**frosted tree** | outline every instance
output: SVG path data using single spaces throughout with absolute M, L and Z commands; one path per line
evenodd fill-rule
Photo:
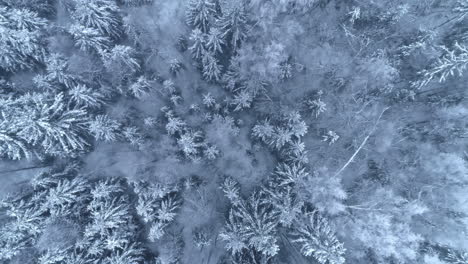
M 205 145 L 202 141 L 203 138 L 201 132 L 198 131 L 194 132 L 190 131 L 186 131 L 186 132 L 181 135 L 180 136 L 178 140 L 177 138 L 177 143 L 179 147 L 186 157 L 193 159 L 196 159 L 201 153 L 201 148 Z
M 216 103 L 216 102 L 215 98 L 210 94 L 212 93 L 206 93 L 208 94 L 203 94 L 203 99 L 202 97 L 203 105 L 204 105 L 209 108 L 213 107 Z
M 151 89 L 151 85 L 148 79 L 144 76 L 140 76 L 134 83 L 130 85 L 129 90 L 132 95 L 139 99 L 141 99 L 147 96 L 149 93 Z
M 153 242 L 155 242 L 160 239 L 166 234 L 166 229 L 167 225 L 166 223 L 155 221 L 151 226 L 149 230 L 148 237 L 149 240 Z
M 270 197 L 271 202 L 273 206 L 274 213 L 278 216 L 278 220 L 281 225 L 285 227 L 290 227 L 294 222 L 300 215 L 304 204 L 293 192 L 291 187 L 287 187 L 284 191 L 280 191 L 276 188 L 271 190 L 265 189 Z
M 168 122 L 166 125 L 166 132 L 167 130 L 168 134 L 173 135 L 177 133 L 181 133 L 185 128 L 186 127 L 186 123 L 181 119 L 177 117 L 170 117 L 168 118 Z
M 68 94 L 70 102 L 79 107 L 84 107 L 93 109 L 98 108 L 104 104 L 105 96 L 101 93 L 95 89 L 89 87 L 83 84 L 78 84 L 78 85 L 69 90 Z
M 98 140 L 111 141 L 116 141 L 118 137 L 120 130 L 120 125 L 117 121 L 110 118 L 106 115 L 99 115 L 95 117 L 95 119 L 89 122 L 89 130 L 92 135 Z
M 458 14 L 458 20 L 463 20 L 468 14 L 468 1 L 464 0 L 457 0 L 455 7 L 453 9 L 454 12 Z
M 144 250 L 137 244 L 131 244 L 129 245 L 128 245 L 124 248 L 120 250 L 116 250 L 111 253 L 105 260 L 105 263 L 114 264 L 140 264 L 144 259 Z
M 22 106 L 23 110 L 9 117 L 22 128 L 18 132 L 18 136 L 34 146 L 39 145 L 45 153 L 54 155 L 69 154 L 78 151 L 83 151 L 89 145 L 86 141 L 86 125 L 88 121 L 87 113 L 84 109 L 76 108 L 68 109 L 65 103 L 63 94 L 58 94 L 53 99 L 42 95 L 35 94 L 23 96 L 17 102 Z
M 267 119 L 254 126 L 252 130 L 252 135 L 255 137 L 260 139 L 265 142 L 273 136 L 274 130 L 274 126 L 269 123 L 271 122 Z
M 426 70 L 421 71 L 419 75 L 422 75 L 422 80 L 413 83 L 412 85 L 415 87 L 420 88 L 428 84 L 433 80 L 437 78 L 439 82 L 444 82 L 450 76 L 458 75 L 461 76 L 468 65 L 468 47 L 458 43 L 456 43 L 453 49 L 449 49 L 445 47 L 442 47 L 445 53 L 442 58 L 438 59 L 436 63 L 430 68 Z
M 219 62 L 211 52 L 204 52 L 202 59 L 203 71 L 203 75 L 205 79 L 212 81 L 219 81 L 221 77 L 221 73 L 222 67 L 219 63 Z
M 222 35 L 219 29 L 215 27 L 211 27 L 213 28 L 210 28 L 209 34 L 207 35 L 206 46 L 209 51 L 215 54 L 221 54 L 223 51 L 222 47 L 224 44 L 224 40 Z
M 58 182 L 54 188 L 49 189 L 43 205 L 46 210 L 53 216 L 59 217 L 69 215 L 76 212 L 77 205 L 80 206 L 86 198 L 85 192 L 88 190 L 87 182 L 80 178 L 75 178 L 71 180 L 63 180 Z
M 242 42 L 247 36 L 247 17 L 244 5 L 241 1 L 240 3 L 231 8 L 225 12 L 218 22 L 218 27 L 223 37 L 231 46 L 232 50 L 237 50 Z
M 199 29 L 198 28 L 193 30 L 190 36 L 190 40 L 192 44 L 189 48 L 190 52 L 191 50 L 192 56 L 193 58 L 198 60 L 202 58 L 205 52 L 205 46 L 204 48 L 205 43 L 205 39 L 206 35 Z
M 283 81 L 285 81 L 292 78 L 293 76 L 293 67 L 290 63 L 286 62 L 280 65 L 280 74 L 279 79 Z
M 301 253 L 305 256 L 309 257 L 310 256 L 315 258 L 319 263 L 326 264 L 342 264 L 346 262 L 344 256 L 345 250 L 342 243 L 337 239 L 327 220 L 320 215 L 317 210 L 311 212 L 306 212 L 303 218 L 294 225 L 292 235 L 294 237 L 293 242 L 299 245 Z
M 204 227 L 205 228 L 195 228 L 192 233 L 193 241 L 196 247 L 202 249 L 207 246 L 209 246 L 212 242 L 211 236 L 210 232 L 208 228 Z
M 42 42 L 41 31 L 47 23 L 43 18 L 39 18 L 37 14 L 26 9 L 19 9 L 3 7 L 0 7 L 0 68 L 7 71 L 15 71 L 30 68 L 43 61 L 45 54 L 44 44 Z
M 107 50 L 110 46 L 110 40 L 106 37 L 102 35 L 99 31 L 93 28 L 88 28 L 78 24 L 70 25 L 69 31 L 73 38 L 75 42 L 75 46 L 77 46 L 80 50 L 88 52 L 92 51 L 96 51 L 98 52 L 102 50 Z
M 30 150 L 29 150 L 26 142 L 17 135 L 21 127 L 10 124 L 12 123 L 8 119 L 8 112 L 7 115 L 2 111 L 0 111 L 0 156 L 9 158 L 15 160 L 19 160 L 23 158 L 23 157 L 30 158 Z
M 166 80 L 164 80 L 163 85 L 163 91 L 167 93 L 171 94 L 176 92 L 176 87 L 174 82 L 170 79 Z
M 261 253 L 264 258 L 268 258 L 277 254 L 279 250 L 277 243 L 276 230 L 278 224 L 277 220 L 277 216 L 272 210 L 271 206 L 263 200 L 264 198 L 260 192 L 254 192 L 247 201 L 241 201 L 233 206 L 230 211 L 229 216 L 224 230 L 220 233 L 220 237 L 227 242 L 226 247 L 234 255 L 244 250 L 249 248 Z
M 255 137 L 260 138 L 263 142 L 277 150 L 286 150 L 286 154 L 288 152 L 287 150 L 305 135 L 308 131 L 308 127 L 306 123 L 302 120 L 301 115 L 296 111 L 286 113 L 282 113 L 280 117 L 276 121 L 278 125 L 274 126 L 269 123 L 271 122 L 267 120 L 262 123 L 255 125 L 252 131 L 252 135 Z
M 233 254 L 239 253 L 243 250 L 248 248 L 248 237 L 241 221 L 235 214 L 233 209 L 231 209 L 224 229 L 220 234 L 221 239 L 226 242 L 226 248 Z
M 318 116 L 327 110 L 326 105 L 326 103 L 321 100 L 321 97 L 323 93 L 320 89 L 313 98 L 306 100 L 306 102 L 305 103 L 307 107 L 312 113 L 315 117 L 316 118 L 318 118 Z
M 96 235 L 105 236 L 110 230 L 114 230 L 128 224 L 129 220 L 131 216 L 129 212 L 129 206 L 122 197 L 111 199 L 96 200 L 88 206 L 91 216 L 91 223 L 86 226 L 85 236 L 91 237 Z
M 131 126 L 129 127 L 125 127 L 122 132 L 122 135 L 132 146 L 141 147 L 144 145 L 144 139 L 137 127 Z
M 239 111 L 243 109 L 247 109 L 250 108 L 253 100 L 253 96 L 252 95 L 249 91 L 243 90 L 236 94 L 235 94 L 233 100 L 232 98 L 231 104 L 235 106 L 234 111 Z
M 176 218 L 176 210 L 180 207 L 180 203 L 176 195 L 176 190 L 173 188 L 159 184 L 150 184 L 143 181 L 134 184 L 134 190 L 138 197 L 138 204 L 136 207 L 137 214 L 141 217 L 143 221 L 151 225 L 148 235 L 148 239 L 153 242 L 162 238 L 166 233 L 165 228 Z
M 147 5 L 153 3 L 153 0 L 120 0 L 122 1 L 124 5 L 129 6 L 136 6 Z
M 109 72 L 113 72 L 115 69 L 119 74 L 127 75 L 135 72 L 140 69 L 140 65 L 136 57 L 136 51 L 132 47 L 128 46 L 120 45 L 116 45 L 109 51 L 105 51 L 102 53 L 102 57 L 104 65 Z
M 207 33 L 210 25 L 210 21 L 212 20 L 215 13 L 215 4 L 210 0 L 190 0 L 188 4 L 186 15 L 188 24 L 195 27 L 199 29 L 203 32 Z
M 468 253 L 464 252 L 458 252 L 452 249 L 449 249 L 446 257 L 444 258 L 450 263 L 457 264 L 461 264 L 468 263 Z M 468 2 L 467 4 L 467 13 L 468 11 Z
M 58 84 L 62 85 L 66 88 L 69 89 L 73 87 L 77 84 L 77 80 L 78 78 L 74 75 L 70 73 L 69 69 L 69 65 L 67 59 L 62 54 L 54 53 L 48 56 L 46 60 L 46 72 L 45 81 L 50 83 L 50 85 Z
M 76 2 L 75 9 L 73 12 L 73 18 L 77 21 L 82 25 L 89 28 L 93 28 L 98 30 L 103 34 L 110 36 L 115 37 L 119 36 L 121 32 L 120 25 L 119 9 L 115 1 L 116 0 L 73 0 Z
M 177 59 L 172 59 L 169 63 L 169 69 L 171 73 L 176 75 L 177 74 L 183 69 L 183 65 L 181 61 Z
M 235 205 L 240 203 L 241 202 L 240 189 L 239 183 L 230 177 L 226 177 L 223 182 L 220 188 L 221 188 L 224 193 L 225 197 L 229 199 L 231 203 Z

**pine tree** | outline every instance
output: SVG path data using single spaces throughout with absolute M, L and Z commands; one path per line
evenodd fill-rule
M 113 72 L 115 69 L 119 73 L 126 75 L 130 73 L 134 73 L 140 69 L 140 65 L 138 61 L 135 57 L 136 57 L 136 51 L 132 47 L 128 46 L 120 45 L 116 45 L 110 51 L 106 51 L 102 53 L 102 57 L 104 65 L 109 72 Z
M 84 109 L 76 108 L 67 109 L 63 94 L 59 94 L 52 98 L 38 94 L 32 94 L 23 96 L 17 100 L 18 106 L 22 111 L 15 113 L 8 117 L 13 123 L 19 126 L 18 137 L 23 139 L 29 144 L 40 147 L 45 153 L 53 155 L 69 154 L 78 151 L 82 151 L 89 145 L 86 141 L 86 125 L 88 121 L 87 113 Z
M 151 89 L 151 86 L 149 80 L 144 76 L 140 76 L 135 83 L 134 83 L 129 87 L 130 93 L 138 99 L 141 99 L 147 96 L 149 93 Z
M 219 63 L 217 59 L 215 57 L 211 52 L 205 52 L 203 55 L 202 61 L 203 69 L 203 75 L 205 79 L 212 81 L 219 81 L 221 77 L 221 73 L 222 67 Z
M 49 82 L 52 86 L 55 84 L 59 84 L 64 86 L 65 88 L 70 89 L 76 85 L 77 85 L 78 78 L 72 74 L 68 71 L 69 65 L 67 60 L 62 54 L 54 53 L 48 56 L 46 60 L 46 74 L 45 81 Z
M 192 32 L 190 36 L 190 40 L 194 43 L 189 48 L 192 54 L 192 57 L 197 60 L 201 59 L 206 52 L 204 47 L 205 43 L 205 35 L 199 28 L 192 30 Z
M 298 244 L 303 255 L 308 257 L 311 256 L 315 258 L 319 263 L 326 264 L 341 264 L 345 263 L 345 259 L 343 256 L 345 252 L 343 245 L 336 237 L 326 219 L 321 216 L 316 210 L 311 212 L 306 212 L 303 217 L 293 225 L 293 230 L 292 234 L 293 238 L 293 242 Z
M 43 206 L 53 216 L 60 217 L 72 214 L 73 213 L 72 209 L 76 208 L 76 205 L 80 205 L 86 198 L 85 192 L 88 190 L 87 182 L 80 178 L 75 178 L 71 180 L 65 180 L 59 181 L 56 187 L 49 189 L 45 202 Z
M 192 233 L 193 241 L 196 247 L 202 249 L 205 247 L 210 245 L 212 241 L 212 240 L 210 237 L 210 231 L 207 229 L 209 228 L 195 228 Z
M 192 158 L 190 159 L 197 158 L 201 153 L 201 148 L 204 144 L 201 142 L 202 136 L 201 132 L 197 131 L 195 132 L 189 131 L 187 131 L 181 135 L 177 141 L 178 146 L 187 158 Z
M 143 137 L 139 131 L 138 128 L 131 126 L 129 127 L 125 127 L 122 132 L 123 137 L 133 146 L 140 147 L 144 145 L 144 141 Z
M 273 135 L 274 131 L 274 127 L 267 118 L 266 120 L 265 120 L 261 123 L 254 126 L 252 130 L 252 135 L 260 139 L 264 142 L 267 142 Z
M 209 33 L 207 36 L 207 39 L 206 46 L 208 50 L 214 54 L 221 54 L 223 51 L 222 47 L 224 44 L 224 40 L 222 35 L 219 29 L 215 27 L 211 27 Z
M 232 100 L 231 104 L 235 106 L 234 111 L 241 111 L 239 110 L 250 108 L 253 100 L 253 97 L 251 93 L 245 90 L 242 90 L 242 91 L 236 94 Z
M 216 103 L 216 101 L 214 97 L 209 93 L 203 95 L 203 103 L 206 107 L 210 108 L 213 107 Z
M 234 51 L 238 49 L 241 43 L 247 36 L 247 16 L 245 10 L 244 4 L 241 2 L 233 7 L 224 14 L 220 19 L 218 23 L 218 27 L 223 37 L 231 46 Z
M 79 84 L 68 91 L 68 95 L 71 103 L 72 103 L 78 107 L 93 108 L 98 108 L 104 104 L 104 95 L 98 91 L 83 84 Z
M 422 75 L 422 80 L 413 82 L 413 87 L 420 88 L 430 83 L 433 79 L 438 78 L 438 82 L 445 82 L 448 77 L 456 75 L 462 76 L 464 71 L 468 65 L 468 47 L 457 43 L 454 45 L 454 49 L 451 50 L 445 47 L 443 49 L 445 53 L 442 58 L 438 59 L 436 63 L 429 69 L 421 71 L 419 75 Z
M 19 160 L 25 157 L 29 159 L 30 157 L 30 152 L 28 149 L 26 142 L 17 136 L 18 131 L 21 127 L 12 125 L 10 121 L 8 120 L 8 116 L 4 116 L 3 111 L 0 111 L 0 157 L 7 157 L 13 160 Z
M 182 133 L 186 126 L 186 123 L 181 119 L 177 117 L 170 117 L 168 118 L 168 122 L 166 125 L 166 131 L 167 131 L 169 135 L 174 135 L 177 133 Z
M 163 237 L 166 233 L 165 228 L 166 230 L 167 224 L 167 223 L 156 221 L 151 226 L 149 231 L 148 238 L 150 241 L 155 242 Z
M 124 5 L 129 6 L 136 6 L 147 5 L 153 3 L 153 0 L 120 0 L 122 1 Z
M 120 124 L 116 121 L 110 118 L 106 115 L 99 115 L 95 117 L 95 119 L 89 122 L 89 130 L 92 135 L 98 140 L 110 141 L 114 141 L 117 140 L 120 129 Z
M 43 62 L 45 55 L 45 50 L 42 42 L 41 31 L 47 23 L 43 18 L 39 18 L 37 14 L 26 9 L 20 9 L 0 7 L 0 68 L 7 71 L 15 71 L 30 68 L 39 63 Z
M 241 201 L 231 208 L 228 219 L 226 223 L 225 229 L 221 232 L 220 237 L 227 242 L 226 247 L 234 255 L 238 254 L 247 249 L 253 249 L 258 252 L 262 253 L 263 256 L 267 258 L 275 255 L 279 252 L 279 247 L 277 243 L 276 230 L 278 224 L 277 220 L 277 216 L 273 211 L 271 205 L 265 202 L 263 195 L 259 192 L 254 192 L 247 201 Z
M 182 68 L 183 68 L 183 64 L 177 59 L 172 59 L 169 64 L 170 64 L 169 69 L 172 74 L 177 75 Z
M 197 28 L 201 30 L 202 32 L 207 33 L 210 25 L 210 21 L 215 13 L 215 7 L 214 3 L 210 0 L 189 0 L 188 7 L 186 15 L 188 24 Z
M 73 13 L 73 18 L 85 27 L 92 28 L 96 29 L 103 34 L 113 37 L 118 37 L 121 33 L 120 24 L 119 9 L 115 1 L 116 0 L 75 0 L 76 3 L 74 12 Z
M 221 188 L 223 191 L 225 196 L 229 199 L 231 203 L 235 205 L 240 203 L 241 199 L 240 194 L 240 190 L 239 183 L 230 177 L 226 177 L 222 184 Z
M 117 250 L 112 252 L 105 260 L 105 263 L 114 264 L 139 264 L 144 260 L 143 249 L 137 244 L 130 244 L 121 250 Z
M 68 30 L 73 37 L 75 41 L 75 45 L 81 50 L 86 52 L 95 51 L 99 52 L 103 50 L 107 50 L 110 46 L 110 40 L 106 37 L 101 35 L 99 31 L 93 28 L 87 28 L 79 24 L 75 24 L 70 26 L 69 30 Z
M 87 226 L 85 231 L 85 235 L 91 237 L 97 235 L 105 236 L 109 231 L 117 229 L 128 224 L 129 220 L 131 216 L 129 212 L 129 206 L 125 200 L 121 197 L 110 200 L 111 199 L 105 199 L 101 201 L 97 200 L 93 203 L 88 206 L 88 210 L 90 211 L 92 222 Z

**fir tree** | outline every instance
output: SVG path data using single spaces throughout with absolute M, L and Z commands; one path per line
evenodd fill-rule
M 206 46 L 208 50 L 214 54 L 221 54 L 223 51 L 222 47 L 224 44 L 224 40 L 222 35 L 219 29 L 215 27 L 211 27 L 209 33 L 207 36 L 207 39 Z
M 181 135 L 177 141 L 179 147 L 186 157 L 191 158 L 196 158 L 201 154 L 200 151 L 201 147 L 204 145 L 201 141 L 202 137 L 201 132 L 197 131 L 195 132 L 187 131 Z
M 37 14 L 26 9 L 20 9 L 0 7 L 0 68 L 7 71 L 15 71 L 30 68 L 39 63 L 43 62 L 45 55 L 45 50 L 42 42 L 41 31 L 44 27 L 46 23 L 45 19 L 39 18 Z
M 42 95 L 35 94 L 24 96 L 18 99 L 18 105 L 23 108 L 22 112 L 15 113 L 9 118 L 21 128 L 18 132 L 18 137 L 23 138 L 26 142 L 35 146 L 40 146 L 45 153 L 54 155 L 69 154 L 78 151 L 82 151 L 89 145 L 86 141 L 86 125 L 88 121 L 87 113 L 84 109 L 76 108 L 68 109 L 65 104 L 63 94 L 59 94 L 52 98 Z
M 117 121 L 113 120 L 106 115 L 99 115 L 95 117 L 95 119 L 89 122 L 89 130 L 92 135 L 98 140 L 110 141 L 114 141 L 117 140 L 120 129 L 120 125 Z
M 190 0 L 188 4 L 187 14 L 186 15 L 188 24 L 197 28 L 201 30 L 202 32 L 207 33 L 210 25 L 210 21 L 215 13 L 215 7 L 214 3 L 210 0 Z
M 232 100 L 231 104 L 235 106 L 234 111 L 238 111 L 244 109 L 250 108 L 253 100 L 253 97 L 251 93 L 247 91 L 244 90 L 236 94 Z
M 79 107 L 94 108 L 98 108 L 104 104 L 104 95 L 98 91 L 83 84 L 79 84 L 68 91 L 68 94 L 70 98 L 70 102 Z
M 123 129 L 122 134 L 123 136 L 131 145 L 139 147 L 143 146 L 144 140 L 141 134 L 138 129 L 138 128 L 131 126 L 133 127 L 127 127 Z
M 230 211 L 228 220 L 224 229 L 219 236 L 227 243 L 226 247 L 235 255 L 246 249 L 253 249 L 261 253 L 266 258 L 277 255 L 279 248 L 277 241 L 276 233 L 277 223 L 277 216 L 272 210 L 271 205 L 265 203 L 263 195 L 259 192 L 254 192 L 247 201 L 242 201 L 235 205 Z
M 345 263 L 345 259 L 343 256 L 345 252 L 343 245 L 336 237 L 326 219 L 321 216 L 316 210 L 311 212 L 306 212 L 302 220 L 298 221 L 293 227 L 293 242 L 299 244 L 301 252 L 304 256 L 313 256 L 319 263 L 326 264 L 340 264 Z
M 209 52 L 205 52 L 203 55 L 202 61 L 203 67 L 203 75 L 205 79 L 212 81 L 219 81 L 221 77 L 221 73 L 222 67 L 219 63 L 218 61 L 213 54 Z
M 192 57 L 197 60 L 201 59 L 205 52 L 206 54 L 204 44 L 205 46 L 205 35 L 199 28 L 192 30 L 192 32 L 190 38 L 193 44 L 189 48 L 192 54 Z
M 119 10 L 118 6 L 116 4 L 115 0 L 75 0 L 76 4 L 73 14 L 74 19 L 84 26 L 89 28 L 93 28 L 98 30 L 102 33 L 112 37 L 116 37 L 120 35 L 121 31 L 120 26 L 120 17 L 118 16 Z
M 149 93 L 151 89 L 151 86 L 149 80 L 144 76 L 140 76 L 135 83 L 134 83 L 129 87 L 130 93 L 138 99 L 141 99 L 147 96 Z
M 103 50 L 107 50 L 110 45 L 110 40 L 106 37 L 101 35 L 99 31 L 93 28 L 87 28 L 83 26 L 78 24 L 73 24 L 75 25 L 70 26 L 69 31 L 73 37 L 75 41 L 75 45 L 81 50 L 86 52 L 95 51 L 99 52 Z
M 128 46 L 121 45 L 117 45 L 112 48 L 112 50 L 103 52 L 102 55 L 104 65 L 108 71 L 112 72 L 115 68 L 119 73 L 126 75 L 130 73 L 134 73 L 140 69 L 140 65 L 138 61 L 135 57 L 136 56 L 136 52 L 132 47 Z
M 419 72 L 423 79 L 419 81 L 413 83 L 413 87 L 420 88 L 428 84 L 434 79 L 438 78 L 438 82 L 444 82 L 450 76 L 458 75 L 461 76 L 468 65 L 468 47 L 457 43 L 454 45 L 454 49 L 451 50 L 445 47 L 443 47 L 445 53 L 443 57 L 437 60 L 437 62 L 429 69 Z
M 244 4 L 241 2 L 233 7 L 225 13 L 220 19 L 218 23 L 218 27 L 223 37 L 231 46 L 234 51 L 238 49 L 241 43 L 247 36 L 247 16 L 245 10 Z
M 67 60 L 62 54 L 54 53 L 47 57 L 46 62 L 46 71 L 47 75 L 45 77 L 45 81 L 50 82 L 50 85 L 57 84 L 63 85 L 65 88 L 70 89 L 76 85 L 77 85 L 78 78 L 69 72 L 69 65 Z

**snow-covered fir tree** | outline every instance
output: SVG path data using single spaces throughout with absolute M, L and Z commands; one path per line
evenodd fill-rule
M 214 15 L 216 13 L 214 1 L 210 0 L 190 0 L 188 3 L 188 7 L 186 12 L 187 22 L 188 24 L 201 30 L 202 32 L 207 33 Z
M 192 54 L 192 57 L 197 60 L 201 59 L 206 52 L 205 49 L 206 35 L 199 29 L 197 28 L 193 30 L 190 36 L 190 40 L 192 44 L 189 48 Z
M 245 9 L 244 2 L 240 1 L 239 3 L 233 5 L 230 9 L 225 11 L 223 15 L 218 22 L 218 27 L 223 37 L 230 45 L 233 50 L 237 50 L 242 42 L 247 36 L 247 15 Z
M 73 18 L 83 26 L 93 28 L 104 34 L 108 36 L 115 37 L 119 36 L 121 33 L 120 22 L 119 9 L 115 0 L 74 0 L 75 4 L 75 8 L 73 11 Z
M 345 252 L 343 245 L 336 237 L 326 219 L 321 216 L 316 210 L 311 212 L 306 212 L 304 216 L 304 221 L 299 221 L 293 227 L 293 242 L 298 244 L 303 255 L 313 257 L 320 263 L 326 264 L 327 263 L 333 264 L 338 263 L 345 263 L 345 259 L 343 256 Z

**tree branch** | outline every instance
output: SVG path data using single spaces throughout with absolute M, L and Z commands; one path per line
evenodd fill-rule
M 362 142 L 358 148 L 350 158 L 344 165 L 341 169 L 337 171 L 333 177 L 336 177 L 344 171 L 349 164 L 353 161 L 356 156 L 360 151 L 366 143 L 367 141 L 375 130 L 377 126 L 377 125 L 385 111 L 389 109 L 389 107 L 387 107 L 383 109 L 383 110 L 376 121 L 374 125 Z

